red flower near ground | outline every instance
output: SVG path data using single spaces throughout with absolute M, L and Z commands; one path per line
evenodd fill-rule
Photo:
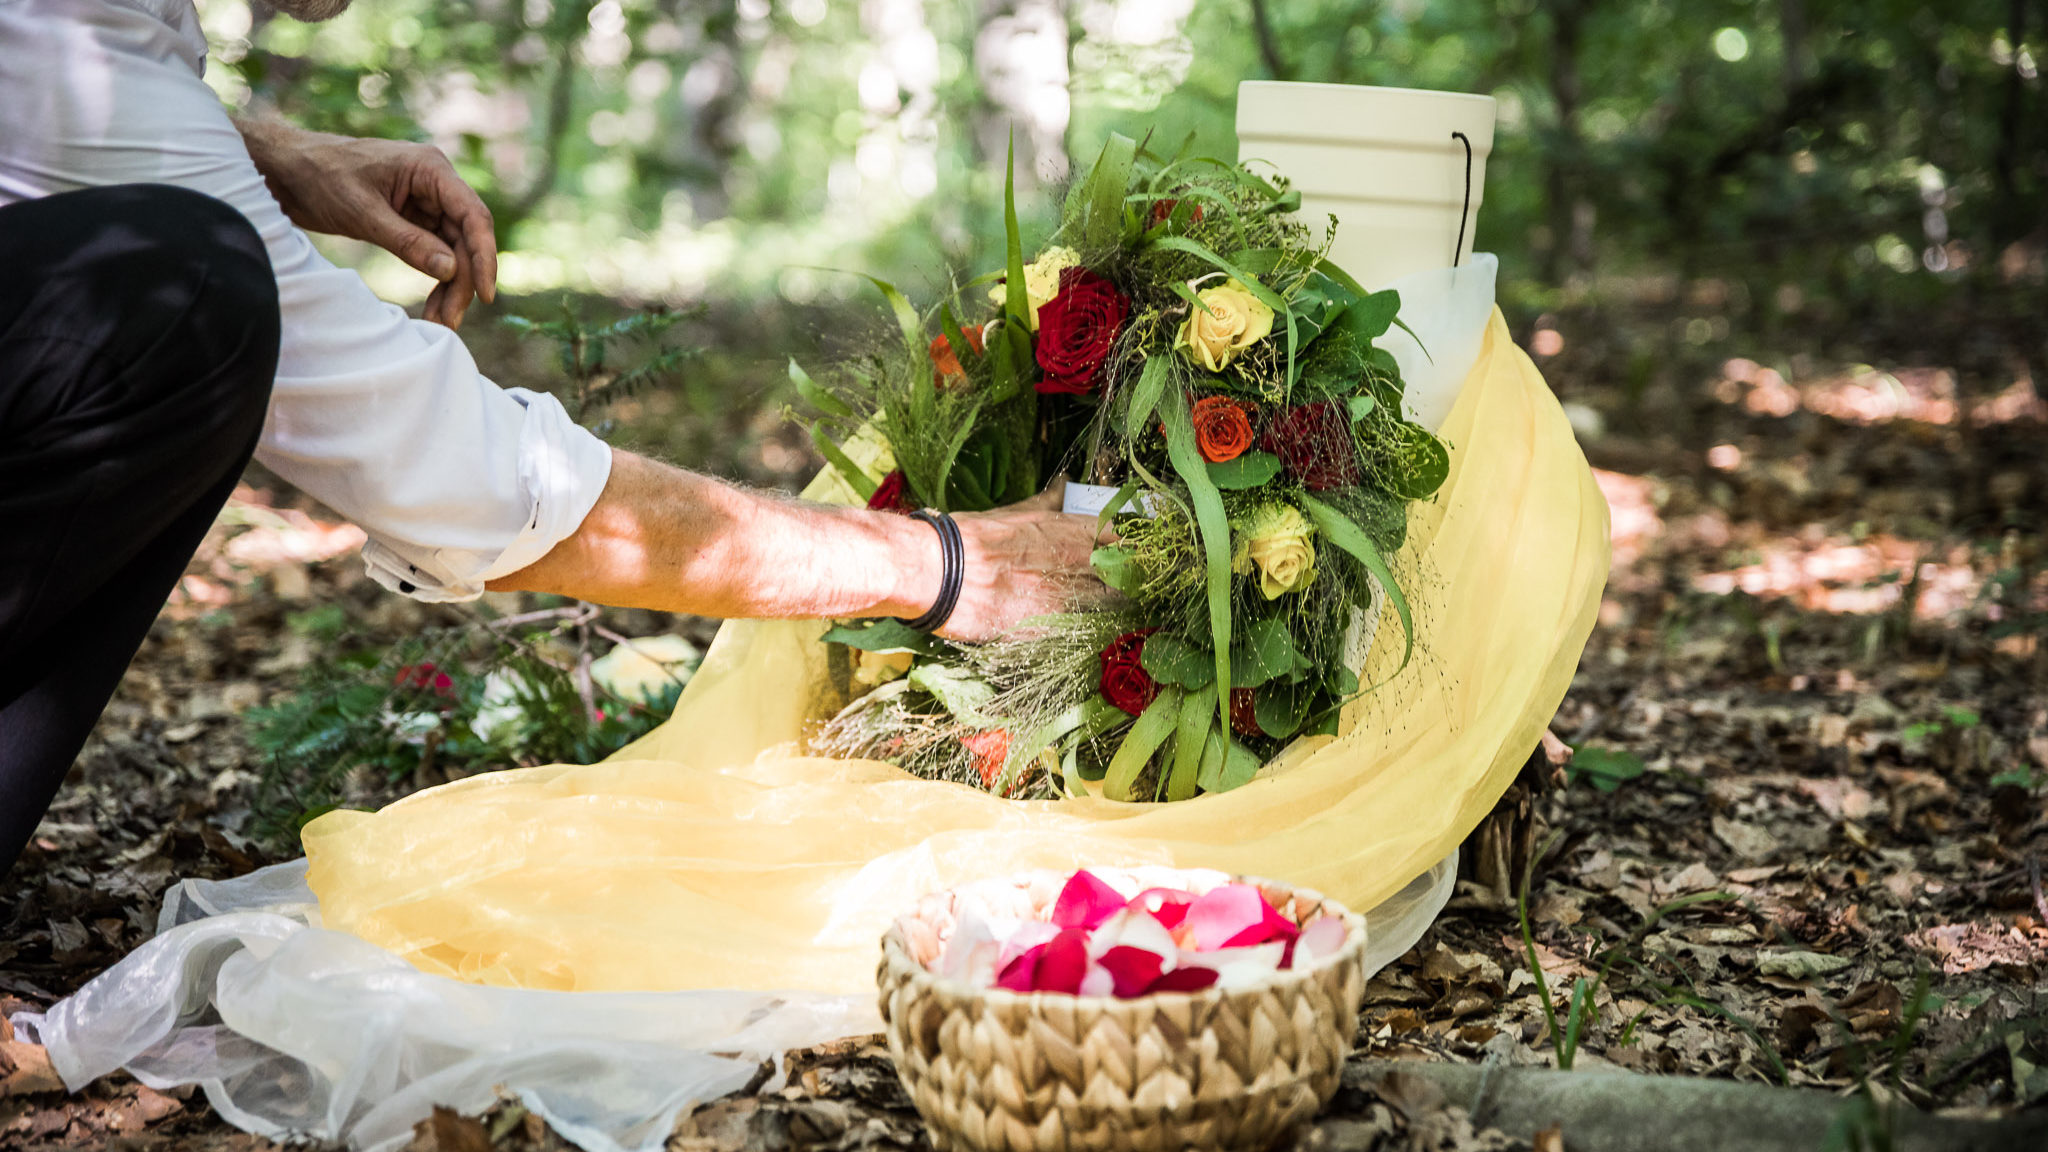
M 1044 374 L 1036 388 L 1041 393 L 1086 394 L 1094 390 L 1102 366 L 1128 318 L 1129 302 L 1112 282 L 1082 267 L 1062 271 L 1059 292 L 1038 309 L 1039 327 L 1035 357 Z
M 1324 400 L 1292 408 L 1269 423 L 1260 439 L 1260 448 L 1279 456 L 1287 470 L 1311 490 L 1321 491 L 1358 484 L 1360 473 L 1356 450 L 1346 412 L 1333 402 Z
M 1141 714 L 1158 695 L 1159 687 L 1140 662 L 1145 638 L 1157 629 L 1144 629 L 1120 636 L 1101 652 L 1102 672 L 1100 686 L 1101 694 L 1112 705 L 1134 716 Z
M 907 514 L 915 509 L 909 495 L 904 474 L 900 470 L 890 472 L 882 481 L 867 502 L 867 509 L 875 511 L 882 511 Z
M 445 699 L 454 699 L 454 681 L 448 674 L 439 670 L 436 664 L 428 661 L 402 666 L 395 675 L 393 682 L 395 687 L 431 693 Z
M 943 387 L 947 377 L 965 378 L 965 371 L 947 336 L 942 334 L 932 340 L 929 349 L 929 356 L 934 366 L 934 381 Z M 962 334 L 972 353 L 979 357 L 983 353 L 984 347 L 981 329 L 975 325 L 963 329 Z
M 1198 399 L 1193 406 L 1192 422 L 1199 449 L 1204 459 L 1212 463 L 1222 463 L 1236 458 L 1252 446 L 1254 434 L 1248 412 L 1250 406 L 1241 401 L 1225 396 L 1213 395 Z
M 1001 776 L 1009 754 L 1010 736 L 1006 729 L 991 729 L 960 738 L 960 743 L 973 755 L 973 765 L 985 788 L 992 789 Z
M 1255 714 L 1255 690 L 1250 688 L 1234 688 L 1231 693 L 1230 717 L 1232 729 L 1242 736 L 1256 736 L 1264 734 L 1258 725 Z

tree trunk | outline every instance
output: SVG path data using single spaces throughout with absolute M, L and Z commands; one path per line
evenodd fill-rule
M 1471 1112 L 1474 1127 L 1491 1127 L 1520 1140 L 1546 1129 L 1561 1129 L 1563 1148 L 1584 1152 L 1807 1152 L 1830 1147 L 1878 1147 L 1903 1152 L 1995 1152 L 2048 1147 L 2048 1113 L 2031 1112 L 2000 1121 L 1957 1119 L 1926 1114 L 1902 1103 L 1892 1109 L 1815 1090 L 1683 1077 L 1503 1066 L 1454 1065 L 1420 1061 L 1367 1061 L 1346 1072 L 1347 1088 L 1355 1083 L 1414 1112 L 1435 1101 Z M 1360 1152 L 1375 1147 L 1375 1136 L 1352 1125 L 1328 1122 L 1303 1145 L 1324 1152 Z
M 1590 270 L 1592 206 L 1584 201 L 1582 159 L 1584 151 L 1579 124 L 1581 89 L 1579 58 L 1585 13 L 1583 0 L 1555 0 L 1549 5 L 1552 37 L 1548 81 L 1556 116 L 1555 143 L 1547 159 L 1546 186 L 1550 235 L 1542 269 L 1544 281 L 1553 285 L 1562 285 L 1568 276 Z

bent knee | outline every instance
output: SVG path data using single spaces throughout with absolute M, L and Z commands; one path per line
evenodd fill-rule
M 51 436 L 73 426 L 100 426 L 129 417 L 145 418 L 167 430 L 167 439 L 196 436 L 208 444 L 250 442 L 263 419 L 276 369 L 280 331 L 278 290 L 262 239 L 242 214 L 219 200 L 182 188 L 163 185 L 126 185 L 80 190 L 0 208 L 8 276 L 0 282 L 0 373 L 12 374 L 14 397 L 5 422 L 17 434 L 34 427 Z

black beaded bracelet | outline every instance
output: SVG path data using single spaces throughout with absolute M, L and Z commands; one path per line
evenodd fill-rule
M 956 522 L 947 513 L 926 509 L 919 509 L 910 513 L 911 517 L 929 524 L 939 536 L 942 560 L 942 577 L 939 595 L 929 610 L 914 619 L 898 618 L 900 622 L 917 631 L 932 633 L 944 626 L 957 606 L 964 583 L 964 542 Z

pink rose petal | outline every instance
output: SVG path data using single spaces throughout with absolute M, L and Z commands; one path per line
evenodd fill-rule
M 1170 930 L 1180 926 L 1195 898 L 1190 892 L 1165 888 L 1152 888 L 1144 891 L 1132 899 L 1129 906 L 1148 912 L 1166 928 Z
M 1247 884 L 1231 884 L 1214 889 L 1195 900 L 1186 913 L 1186 923 L 1191 929 L 1198 950 L 1207 951 L 1232 945 L 1233 940 L 1266 923 L 1267 906 L 1262 895 L 1257 888 Z
M 1326 915 L 1312 921 L 1302 929 L 1297 945 L 1298 952 L 1303 955 L 1305 963 L 1311 963 L 1321 958 L 1334 955 L 1341 950 L 1348 935 L 1348 927 L 1340 917 Z
M 1116 986 L 1113 974 L 1099 963 L 1091 963 L 1081 983 L 1079 990 L 1079 995 L 1103 997 L 1114 995 Z
M 1056 902 L 1050 922 L 1062 929 L 1093 929 L 1125 906 L 1125 898 L 1108 884 L 1088 871 L 1082 870 L 1075 873 L 1062 890 Z
M 1059 929 L 1048 923 L 1032 920 L 1019 922 L 1004 942 L 996 964 L 997 971 L 1006 971 L 1014 960 L 1025 953 L 1048 942 L 1058 934 Z
M 1299 933 L 1298 927 L 1264 900 L 1261 895 L 1262 919 L 1260 923 L 1245 929 L 1224 943 L 1224 947 L 1240 947 L 1260 944 L 1275 940 L 1291 942 Z
M 1078 994 L 1089 966 L 1087 950 L 1087 933 L 1079 929 L 1068 929 L 1062 931 L 1044 946 L 1034 973 L 1030 990 L 1036 992 L 1059 992 Z
M 1025 951 L 1003 967 L 996 983 L 997 987 L 1020 993 L 1026 993 L 1034 990 L 1038 964 L 1048 945 L 1040 944 Z
M 1127 946 L 1154 952 L 1164 961 L 1177 954 L 1178 948 L 1171 934 L 1151 916 L 1143 912 L 1124 909 L 1093 930 L 1090 951 L 1091 957 L 1099 960 L 1110 949 L 1120 946 Z
M 1126 946 L 1117 946 L 1108 950 L 1100 959 L 1100 968 L 1107 971 L 1114 980 L 1114 995 L 1124 998 L 1140 996 L 1151 990 L 1162 974 L 1165 957 L 1148 950 Z
M 1211 967 L 1217 972 L 1219 987 L 1234 988 L 1254 985 L 1269 978 L 1281 969 L 1280 962 L 1287 946 L 1286 942 L 1274 941 L 1255 946 L 1206 951 L 1191 955 L 1183 953 L 1182 962 Z

